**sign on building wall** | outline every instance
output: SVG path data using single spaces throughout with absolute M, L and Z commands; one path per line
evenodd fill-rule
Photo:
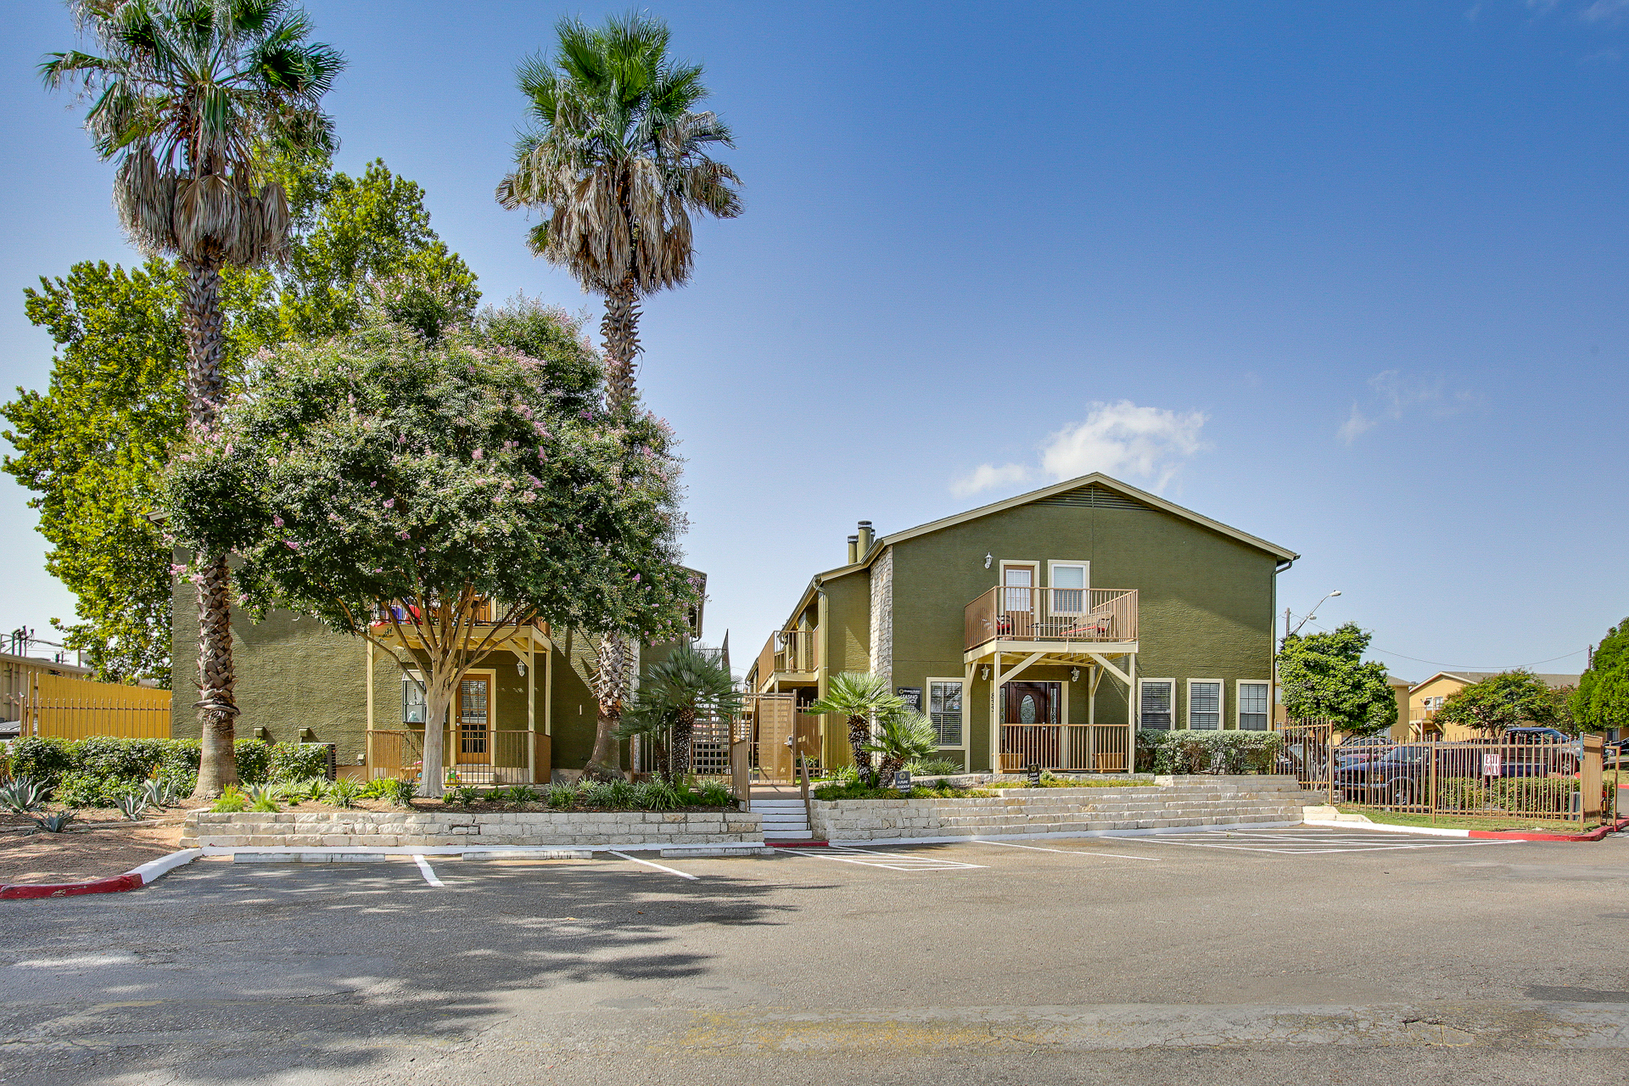
M 896 695 L 902 699 L 911 711 L 921 713 L 923 708 L 923 688 L 919 687 L 900 686 L 896 688 Z

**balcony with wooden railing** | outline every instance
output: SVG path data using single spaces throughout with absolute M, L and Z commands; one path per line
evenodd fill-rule
M 783 630 L 772 633 L 759 654 L 752 675 L 756 688 L 761 690 L 777 677 L 794 677 L 807 682 L 819 668 L 819 639 L 817 630 Z
M 1045 588 L 997 586 L 977 598 L 965 607 L 965 648 L 969 651 L 1003 642 L 1034 644 L 1126 644 L 1138 641 L 1138 590 L 1130 589 Z

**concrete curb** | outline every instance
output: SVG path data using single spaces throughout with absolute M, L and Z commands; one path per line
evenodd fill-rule
M 762 841 L 717 845 L 680 846 L 653 844 L 622 846 L 384 846 L 370 848 L 354 846 L 205 846 L 197 851 L 206 856 L 265 857 L 261 860 L 243 862 L 275 862 L 280 858 L 297 858 L 292 862 L 365 862 L 354 858 L 365 857 L 369 860 L 399 859 L 410 862 L 414 856 L 472 859 L 547 859 L 587 857 L 593 853 L 638 852 L 656 852 L 679 849 L 681 854 L 693 854 L 689 849 L 764 849 Z M 348 859 L 341 861 L 333 859 L 342 856 Z M 298 857 L 313 857 L 303 861 Z
M 1494 840 L 1530 841 L 1594 842 L 1603 839 L 1606 835 L 1629 827 L 1629 820 L 1622 820 L 1611 826 L 1603 826 L 1587 834 L 1571 834 L 1539 832 L 1493 831 L 1458 828 L 1416 827 L 1393 825 L 1384 823 L 1324 820 L 1307 820 L 1304 825 L 1378 832 Z
M 1025 833 L 966 835 L 953 836 L 832 840 L 827 843 L 832 847 L 863 847 L 881 845 L 946 844 L 987 841 L 1020 841 L 1077 838 L 1112 838 L 1163 835 L 1226 830 L 1276 829 L 1297 826 L 1301 822 L 1279 821 L 1118 830 L 1083 830 Z
M 176 868 L 191 862 L 204 853 L 198 849 L 184 849 L 145 863 L 122 875 L 95 880 L 58 884 L 8 885 L 0 886 L 0 900 L 15 900 L 57 898 L 90 894 L 125 892 L 150 884 Z

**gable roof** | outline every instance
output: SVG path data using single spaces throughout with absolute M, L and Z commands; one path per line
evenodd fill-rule
M 1441 671 L 1412 687 L 1410 693 L 1414 692 L 1439 679 L 1449 679 L 1471 685 L 1502 673 L 1503 672 Z M 1552 689 L 1559 689 L 1565 686 L 1577 686 L 1581 675 L 1571 674 L 1543 673 L 1534 675 Z
M 859 561 L 816 573 L 791 612 L 791 622 L 808 606 L 820 583 L 867 569 L 888 546 L 1028 504 L 1043 503 L 1088 507 L 1125 508 L 1143 506 L 1170 514 L 1267 553 L 1286 565 L 1298 559 L 1300 555 L 1276 544 L 1236 529 L 1099 472 L 1088 474 L 877 538 Z
M 1207 517 L 1099 472 L 1095 472 L 877 538 L 859 562 L 822 575 L 836 575 L 869 565 L 884 547 L 1025 505 L 1040 503 L 1124 508 L 1139 504 L 1173 515 L 1265 552 L 1285 562 L 1294 562 L 1300 555 L 1285 548 Z

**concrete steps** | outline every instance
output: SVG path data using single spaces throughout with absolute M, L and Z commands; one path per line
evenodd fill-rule
M 781 799 L 753 798 L 751 805 L 752 812 L 762 816 L 765 841 L 785 842 L 814 840 L 814 836 L 808 823 L 806 812 L 802 799 Z

